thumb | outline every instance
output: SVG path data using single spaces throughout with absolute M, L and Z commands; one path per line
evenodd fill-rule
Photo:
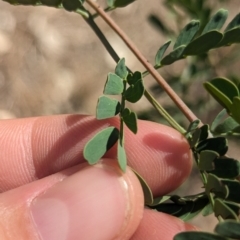
M 129 239 L 136 229 L 142 217 L 143 211 L 143 196 L 140 184 L 133 172 L 129 168 L 124 174 L 120 172 L 113 160 L 105 160 L 94 166 L 80 167 L 80 170 L 73 169 L 58 173 L 16 189 L 0 194 L 0 239 L 4 240 L 15 239 L 68 240 L 82 239 L 86 240 L 99 239 L 97 240 Z

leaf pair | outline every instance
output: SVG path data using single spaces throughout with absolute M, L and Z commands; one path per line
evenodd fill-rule
M 177 38 L 172 51 L 167 55 L 163 57 L 165 52 L 169 46 L 171 41 L 166 42 L 158 51 L 155 57 L 155 67 L 159 67 L 163 65 L 168 65 L 187 56 L 192 55 L 199 55 L 204 53 L 214 48 L 232 44 L 240 42 L 240 13 L 230 22 L 225 31 L 224 34 L 219 31 L 224 24 L 228 16 L 228 12 L 224 9 L 220 9 L 210 20 L 206 25 L 201 35 L 194 39 L 199 29 L 200 25 L 199 21 L 193 20 L 184 27 Z
M 96 116 L 98 120 L 110 118 L 120 114 L 120 130 L 114 127 L 110 127 L 101 131 L 92 138 L 86 145 L 83 153 L 85 158 L 90 164 L 94 164 L 98 162 L 103 155 L 118 141 L 117 148 L 118 161 L 120 168 L 124 171 L 126 170 L 127 160 L 126 153 L 124 147 L 123 122 L 135 135 L 137 132 L 137 118 L 136 114 L 129 109 L 125 107 L 125 101 L 136 103 L 142 96 L 144 92 L 144 88 L 142 79 L 142 75 L 140 72 L 136 72 L 133 74 L 129 74 L 127 68 L 125 64 L 125 60 L 123 57 L 118 63 L 115 69 L 115 73 L 109 73 L 107 79 L 104 89 L 103 93 L 106 94 L 103 96 L 99 97 L 97 105 Z M 110 98 L 105 95 L 121 95 L 122 98 L 121 103 L 118 100 Z M 127 89 L 127 84 L 130 86 Z

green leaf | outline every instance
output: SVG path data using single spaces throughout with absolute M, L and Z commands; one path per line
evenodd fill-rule
M 216 128 L 220 123 L 222 119 L 227 113 L 226 109 L 223 109 L 223 110 L 219 112 L 217 116 L 215 118 L 211 125 L 211 131 L 212 131 L 214 132 Z
M 120 59 L 115 69 L 115 73 L 121 78 L 125 80 L 126 80 L 128 73 L 127 66 L 126 68 L 125 62 L 125 58 L 121 58 L 123 59 Z
M 139 80 L 135 83 L 129 86 L 126 91 L 124 97 L 125 95 L 125 99 L 130 102 L 134 103 L 140 100 L 144 93 L 144 87 L 142 79 Z
M 240 239 L 240 223 L 236 221 L 232 220 L 226 220 L 224 221 L 217 224 L 219 225 L 216 226 L 214 231 L 222 236 L 233 239 Z
M 200 124 L 200 120 L 199 119 L 195 119 L 197 120 L 192 121 L 188 127 L 187 132 L 188 133 L 193 131 L 197 129 L 198 125 Z
M 234 132 L 234 129 L 240 125 L 231 117 L 229 117 L 227 118 L 214 129 L 214 133 L 217 134 L 225 134 Z
M 240 174 L 240 162 L 234 159 L 225 157 L 221 157 L 223 158 L 215 158 L 213 161 L 214 170 L 207 171 L 219 177 L 220 178 L 226 178 L 233 179 L 239 176 Z
M 202 141 L 197 145 L 196 151 L 200 153 L 201 151 L 208 150 L 214 151 L 216 152 L 221 156 L 225 155 L 228 149 L 227 143 L 227 139 L 223 137 L 218 137 L 214 138 L 210 138 Z
M 240 26 L 240 14 L 239 12 L 227 26 L 225 30 L 225 32 L 226 32 L 232 29 Z
M 184 205 L 181 205 L 173 203 L 162 203 L 164 204 L 160 204 L 156 206 L 149 206 L 149 207 L 158 211 L 161 212 L 174 216 L 179 216 L 179 212 L 180 214 L 181 212 L 184 207 Z
M 219 43 L 217 46 L 218 47 L 224 46 L 228 46 L 235 43 L 239 43 L 240 41 L 240 27 L 235 27 L 237 28 L 234 28 L 224 33 L 223 38 Z
M 119 137 L 119 132 L 117 128 L 113 127 L 109 127 L 105 129 L 96 134 L 92 139 L 88 141 L 84 148 L 83 155 L 90 165 L 97 163 L 103 156 L 117 141 Z
M 115 0 L 114 3 L 114 7 L 124 7 L 134 2 L 135 1 L 137 0 Z
M 112 99 L 105 96 L 100 96 L 98 100 L 97 109 L 96 118 L 99 119 L 104 119 L 113 117 L 119 113 L 121 108 L 120 104 L 116 99 Z
M 196 34 L 199 29 L 200 25 L 200 22 L 197 20 L 192 20 L 191 22 L 186 25 L 180 33 L 178 37 L 173 48 L 174 50 L 179 47 L 183 45 L 186 45 L 190 43 L 193 38 Z
M 208 216 L 212 214 L 213 213 L 213 209 L 211 203 L 207 204 L 202 210 L 202 215 L 204 216 Z
M 119 139 L 118 142 L 118 148 L 117 152 L 118 158 L 118 163 L 120 167 L 123 172 L 126 172 L 127 160 L 126 153 L 124 148 L 121 144 Z
M 127 81 L 129 85 L 135 84 L 140 80 L 142 80 L 142 73 L 138 71 L 134 72 L 133 74 L 129 74 L 127 78 Z
M 205 27 L 202 33 L 203 34 L 204 34 L 212 30 L 220 30 L 224 24 L 228 16 L 228 11 L 224 9 L 220 9 L 210 20 Z
M 228 240 L 227 238 L 214 234 L 206 232 L 200 232 L 192 231 L 194 232 L 188 231 L 186 232 L 182 232 L 175 235 L 173 240 Z
M 240 97 L 234 97 L 232 106 L 231 106 L 230 110 L 231 114 L 235 121 L 236 120 L 240 125 Z
M 156 66 L 160 66 L 161 65 L 161 61 L 165 52 L 169 46 L 171 42 L 171 40 L 167 41 L 163 46 L 161 46 L 157 53 L 155 57 L 155 64 Z
M 221 40 L 223 36 L 223 34 L 216 30 L 212 30 L 212 31 L 206 33 L 195 39 L 187 45 L 183 53 L 182 52 L 183 56 L 194 55 L 200 55 L 208 51 L 216 46 Z
M 110 8 L 114 7 L 114 4 L 115 0 L 107 0 L 107 4 Z
M 136 113 L 131 111 L 130 109 L 126 108 L 123 110 L 122 117 L 124 122 L 131 131 L 135 134 L 137 133 L 137 117 Z
M 146 205 L 151 205 L 153 202 L 153 196 L 152 192 L 150 188 L 146 182 L 141 175 L 137 172 L 135 171 L 137 170 L 132 169 L 132 170 L 136 175 L 141 185 L 144 195 L 144 201 Z
M 124 88 L 123 81 L 120 77 L 115 74 L 111 73 L 109 73 L 107 79 L 104 89 L 104 94 L 113 95 L 118 95 L 122 93 Z
M 199 141 L 200 136 L 201 134 L 201 130 L 199 129 L 197 129 L 193 132 L 192 137 L 190 141 L 190 147 L 192 148 L 196 146 L 196 145 Z
M 206 124 L 204 125 L 199 128 L 201 131 L 200 138 L 199 136 L 199 141 L 202 141 L 207 139 L 209 134 L 209 126 L 210 125 Z
M 16 1 L 5 1 L 11 3 L 11 4 L 15 4 L 30 5 L 35 5 L 37 2 L 37 0 L 20 0 Z
M 223 180 L 221 181 L 227 188 L 229 193 L 228 194 L 227 198 L 226 198 L 227 200 L 235 202 L 240 203 L 240 182 L 236 180 Z
M 52 6 L 56 7 L 60 5 L 62 1 L 60 0 L 41 0 L 41 3 L 44 5 L 48 6 Z
M 217 198 L 215 201 L 214 206 L 214 212 L 216 217 L 220 216 L 224 219 L 235 219 L 237 220 L 238 218 L 234 211 L 221 200 Z
M 232 101 L 234 97 L 239 96 L 239 92 L 238 88 L 233 82 L 228 79 L 224 78 L 215 78 L 210 81 L 211 84 L 221 92 Z
M 170 195 L 165 195 L 167 196 L 161 196 L 153 199 L 153 202 L 150 204 L 148 205 L 150 206 L 154 208 L 154 207 L 159 205 L 169 200 L 171 197 Z
M 169 65 L 178 60 L 184 58 L 183 55 L 184 50 L 186 46 L 184 45 L 182 46 L 181 46 L 177 48 L 164 57 L 161 61 L 160 65 Z
M 62 4 L 65 9 L 65 10 L 70 11 L 75 11 L 80 8 L 82 7 L 82 2 L 79 0 L 70 0 L 72 1 L 67 0 L 63 0 L 62 3 Z
M 216 176 L 212 174 L 208 174 L 208 177 L 206 187 L 206 192 L 207 194 L 214 193 L 219 197 L 224 198 L 226 198 L 229 192 L 228 191 L 227 186 L 224 185 L 221 181 L 221 180 L 216 177 Z
M 214 170 L 214 166 L 213 162 L 215 158 L 216 159 L 219 155 L 217 152 L 209 150 L 204 150 L 206 151 L 202 151 L 200 154 L 198 168 L 203 171 L 209 171 Z

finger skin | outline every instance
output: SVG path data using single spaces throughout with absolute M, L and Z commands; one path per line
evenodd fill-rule
M 0 128 L 1 161 L 0 176 L 0 193 L 31 182 L 70 167 L 76 165 L 85 161 L 83 157 L 83 149 L 87 141 L 99 131 L 109 126 L 114 126 L 119 127 L 119 122 L 118 118 L 114 118 L 107 120 L 97 120 L 93 117 L 89 116 L 73 115 L 62 115 L 58 116 L 40 117 L 33 118 L 6 120 L 1 121 Z M 189 174 L 192 166 L 191 155 L 188 143 L 181 134 L 171 128 L 151 122 L 142 121 L 138 121 L 138 132 L 136 136 L 125 127 L 125 144 L 128 160 L 128 164 L 141 174 L 148 183 L 155 195 L 162 195 L 177 188 L 186 178 Z M 116 158 L 116 145 L 104 157 Z
M 44 239 L 58 240 L 62 239 L 67 240 L 84 239 L 115 240 L 129 239 L 136 229 L 139 224 L 143 214 L 143 196 L 141 187 L 134 173 L 128 168 L 125 174 L 120 172 L 118 166 L 111 160 L 107 159 L 94 166 L 89 166 L 86 164 L 74 167 L 20 187 L 6 192 L 0 195 L 0 240 L 35 240 Z M 125 190 L 123 194 L 118 196 L 114 182 L 119 182 L 120 180 L 125 184 L 121 188 Z M 88 187 L 83 179 L 92 174 L 102 177 L 98 181 L 89 179 L 86 181 L 94 188 Z M 41 204 L 40 218 L 35 219 L 36 213 L 36 203 L 43 199 L 45 200 L 43 205 Z M 106 176 L 107 183 L 103 187 L 103 192 L 98 192 L 99 189 L 95 187 Z M 46 205 L 46 200 L 55 203 L 56 205 L 60 204 L 61 208 L 54 212 L 55 204 Z M 108 189 L 113 192 L 106 200 L 104 195 L 108 195 Z M 107 200 L 107 206 L 100 205 Z M 120 197 L 125 202 L 118 201 Z M 89 192 L 89 188 L 93 190 Z

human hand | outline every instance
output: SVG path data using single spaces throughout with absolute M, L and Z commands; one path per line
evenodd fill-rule
M 0 170 L 0 240 L 33 240 L 37 239 L 48 240 L 110 240 L 114 239 L 149 240 L 157 239 L 170 240 L 176 233 L 187 230 L 194 230 L 194 227 L 178 219 L 168 215 L 144 208 L 144 201 L 140 184 L 133 172 L 128 168 L 125 174 L 121 173 L 116 163 L 116 150 L 114 146 L 99 164 L 90 167 L 84 159 L 82 152 L 85 144 L 95 133 L 109 125 L 118 126 L 118 118 L 99 121 L 92 117 L 75 115 L 64 115 L 60 116 L 42 117 L 24 119 L 2 120 L 0 126 L 1 165 Z M 187 143 L 183 136 L 171 128 L 150 122 L 138 121 L 139 130 L 136 136 L 126 129 L 125 136 L 125 146 L 128 158 L 128 164 L 141 174 L 148 183 L 155 196 L 164 195 L 178 187 L 188 176 L 192 165 L 191 154 Z

